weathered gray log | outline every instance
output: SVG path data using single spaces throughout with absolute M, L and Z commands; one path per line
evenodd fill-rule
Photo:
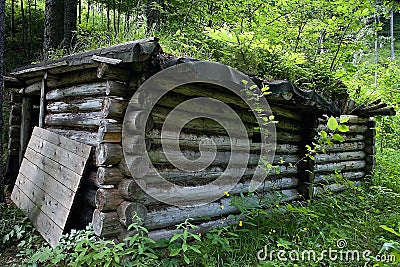
M 366 164 L 365 160 L 357 160 L 355 161 L 347 161 L 334 163 L 316 164 L 314 170 L 316 173 L 319 172 L 331 172 L 337 170 L 337 171 L 350 170 L 355 170 L 365 168 Z
M 355 124 L 363 124 L 367 123 L 369 119 L 364 117 L 360 117 L 355 115 L 341 115 L 340 117 L 336 117 L 336 118 L 339 122 L 341 119 L 348 118 L 348 121 L 344 124 L 348 125 Z M 318 122 L 319 122 L 322 124 L 326 124 L 328 120 L 327 118 L 318 118 Z
M 347 142 L 343 143 L 336 143 L 332 146 L 328 146 L 327 149 L 327 151 L 332 152 L 338 152 L 351 151 L 355 151 L 362 150 L 365 148 L 366 144 L 363 142 Z
M 133 74 L 131 70 L 130 69 L 114 66 L 110 66 L 109 63 L 100 63 L 98 68 L 97 69 L 97 76 L 99 79 L 112 80 L 127 82 L 130 80 Z
M 231 151 L 231 146 L 230 137 L 221 135 L 213 136 L 202 134 L 194 134 L 181 132 L 179 135 L 179 144 L 181 149 L 186 148 L 197 149 L 201 141 L 205 149 L 213 147 L 212 142 L 215 144 L 218 150 Z M 165 145 L 169 145 L 177 141 L 175 139 L 171 139 L 167 138 L 161 139 L 161 131 L 156 129 L 151 131 L 146 135 L 149 137 L 151 144 L 160 145 L 163 143 Z M 280 153 L 293 154 L 297 153 L 300 149 L 298 145 L 294 144 L 276 144 L 276 153 Z M 247 150 L 246 140 L 232 138 L 233 142 L 231 143 L 235 144 L 235 150 Z M 261 151 L 261 143 L 253 143 L 249 139 L 250 147 L 250 151 Z M 266 145 L 264 150 L 268 151 L 274 147 Z M 171 135 L 167 133 L 167 137 Z M 203 140 L 207 140 L 207 142 L 202 141 Z M 210 138 L 212 141 L 211 143 Z
M 183 221 L 188 218 L 199 219 L 206 217 L 216 218 L 217 217 L 236 213 L 239 211 L 237 207 L 231 205 L 231 198 L 222 198 L 220 201 L 198 206 L 179 207 L 171 207 L 161 210 L 152 210 L 148 212 L 145 220 L 144 221 L 144 226 L 148 229 L 157 229 L 175 225 Z M 282 196 L 281 201 L 288 201 L 300 198 L 296 189 L 289 189 L 287 190 L 278 191 Z M 262 205 L 267 203 L 267 200 L 261 200 L 257 197 L 246 197 L 246 203 L 250 206 L 256 206 L 260 203 Z M 270 194 L 265 194 L 263 199 L 267 199 Z
M 336 162 L 340 161 L 344 161 L 355 160 L 364 159 L 366 155 L 366 153 L 362 151 L 352 151 L 350 152 L 328 153 L 329 154 L 319 154 L 315 156 L 315 162 L 318 163 Z
M 118 190 L 116 189 L 105 189 L 101 188 L 96 191 L 95 201 L 96 205 L 96 208 L 100 211 L 111 211 L 116 210 L 119 205 L 123 200 Z
M 47 128 L 47 130 L 51 131 L 69 138 L 73 140 L 87 144 L 94 146 L 97 146 L 98 142 L 97 141 L 97 133 L 90 132 L 86 131 L 74 130 L 70 130 L 51 128 Z
M 365 177 L 365 172 L 361 171 L 356 171 L 354 172 L 343 172 L 336 175 L 337 174 L 316 174 L 313 182 L 316 183 L 323 183 L 335 181 L 339 179 L 358 180 L 359 180 Z
M 96 174 L 96 179 L 98 184 L 101 185 L 115 185 L 117 184 L 125 178 L 118 168 L 112 167 L 114 168 L 100 167 L 99 167 Z
M 100 112 L 104 98 L 105 97 L 85 97 L 87 98 L 75 99 L 71 100 L 67 102 L 60 101 L 52 102 L 47 105 L 47 110 L 52 113 L 79 112 L 90 112 L 95 111 Z
M 87 96 L 102 95 L 119 96 L 123 97 L 132 93 L 130 89 L 124 84 L 110 81 L 105 82 L 86 84 L 79 85 L 66 88 L 53 90 L 47 93 L 46 100 L 53 101 L 62 99 L 66 97 L 74 97 L 78 96 L 83 97 Z
M 123 62 L 123 60 L 119 59 L 112 58 L 110 57 L 106 57 L 95 55 L 94 54 L 91 58 L 91 60 L 96 62 L 109 64 L 114 66 L 119 64 Z
M 121 143 L 122 139 L 122 125 L 119 123 L 112 123 L 107 120 L 103 120 L 105 121 L 101 121 L 98 131 L 97 136 L 97 141 L 100 143 L 104 142 L 113 143 Z
M 363 125 L 348 125 L 349 131 L 349 133 L 364 133 L 368 128 L 367 126 Z M 325 125 L 320 125 L 317 127 L 317 131 L 329 131 L 328 127 Z
M 314 198 L 316 196 L 323 195 L 323 193 L 327 192 L 331 192 L 338 193 L 344 191 L 348 188 L 348 186 L 341 184 L 331 184 L 321 187 L 313 187 L 313 194 Z M 354 181 L 354 186 L 359 186 L 363 183 L 360 181 Z
M 41 86 L 42 82 L 40 77 L 40 81 L 34 83 L 28 86 L 27 87 L 20 90 L 19 93 L 27 95 L 36 95 L 40 93 Z
M 95 157 L 96 155 L 96 165 L 98 166 L 102 166 L 115 165 L 119 163 L 123 157 L 123 153 L 121 144 L 116 143 L 100 143 L 96 148 Z
M 204 171 L 194 172 L 183 172 L 180 170 L 174 169 L 160 170 L 158 171 L 163 177 L 172 182 L 179 182 L 193 180 L 210 181 L 215 179 L 219 177 L 224 172 L 223 168 L 217 166 L 217 167 L 208 168 L 208 169 Z M 276 166 L 274 170 L 271 170 L 269 176 L 284 175 L 288 175 L 297 173 L 297 169 L 295 167 L 285 166 Z M 130 172 L 124 159 L 117 165 L 119 169 L 125 176 L 132 177 L 132 175 Z M 245 173 L 243 177 L 249 177 L 253 175 L 255 170 L 254 168 L 249 168 Z M 147 173 L 145 178 L 147 181 L 152 180 L 149 178 L 155 175 L 151 173 Z
M 80 84 L 84 84 L 98 82 L 102 82 L 98 80 L 97 73 L 96 74 L 97 69 L 95 68 L 91 68 L 82 70 L 75 71 L 71 71 L 62 75 L 52 76 L 54 77 L 49 77 L 47 80 L 47 87 L 50 88 L 56 88 L 67 87 Z
M 128 133 L 136 134 L 134 133 L 140 134 L 145 130 L 147 122 L 144 111 L 140 110 L 128 110 L 125 115 L 124 123 L 125 131 L 130 132 Z
M 97 236 L 107 237 L 111 237 L 116 236 L 122 231 L 123 227 L 119 221 L 119 218 L 117 212 L 112 212 L 104 213 L 96 209 L 93 214 L 93 219 L 92 221 L 94 232 Z
M 48 74 L 47 76 L 47 72 L 46 72 L 41 82 L 40 95 L 40 102 L 39 107 L 40 105 L 39 114 L 39 121 L 38 125 L 41 129 L 42 128 L 44 127 L 45 117 L 46 99 L 46 85 L 47 81 L 46 81 Z
M 231 152 L 221 151 L 217 151 L 215 154 L 215 158 L 212 162 L 211 166 L 232 164 L 231 166 L 241 165 L 245 159 L 247 154 L 245 153 L 236 153 L 237 157 L 231 158 Z M 200 152 L 186 150 L 184 151 L 174 151 L 168 154 L 171 156 L 179 157 L 182 154 L 185 158 L 191 160 L 195 160 L 199 164 L 204 164 L 211 159 L 205 155 L 202 156 Z M 149 150 L 148 153 L 149 158 L 153 164 L 168 164 L 170 163 L 166 156 L 166 152 L 159 150 Z M 296 155 L 275 155 L 273 163 L 276 164 L 281 161 L 287 164 L 290 163 L 294 164 L 299 161 L 300 157 Z M 259 154 L 249 154 L 248 165 L 253 166 L 259 163 Z
M 158 196 L 166 200 L 177 203 L 181 203 L 181 205 L 187 205 L 190 203 L 197 203 L 211 199 L 217 193 L 223 194 L 225 188 L 232 188 L 229 192 L 230 195 L 237 195 L 241 193 L 248 193 L 250 188 L 250 180 L 243 183 L 233 183 L 229 185 L 213 185 L 214 190 L 210 190 L 211 186 L 207 188 L 187 186 L 185 189 L 183 194 L 175 194 L 174 191 L 166 189 L 162 194 L 158 194 Z M 145 192 L 137 185 L 135 180 L 131 179 L 124 179 L 119 185 L 118 189 L 123 197 L 126 199 L 141 203 L 147 206 L 163 204 L 152 197 Z M 295 188 L 299 183 L 297 178 L 283 177 L 284 178 L 271 179 L 265 180 L 255 192 L 261 193 L 270 192 L 268 191 Z M 152 182 L 144 179 L 145 184 L 148 185 Z
M 102 112 L 93 112 L 89 113 L 68 113 L 50 114 L 46 116 L 45 120 L 45 124 L 49 126 L 57 126 L 78 127 L 88 129 L 97 130 L 101 123 L 104 118 Z
M 115 119 L 120 119 L 124 117 L 126 108 L 127 108 L 128 102 L 122 98 L 110 97 L 106 97 L 103 102 L 101 110 L 104 116 L 104 118 Z
M 31 131 L 31 122 L 33 105 L 32 104 L 32 98 L 28 97 L 24 97 L 22 101 L 22 109 L 21 114 L 22 118 L 21 125 L 20 144 L 20 148 L 19 161 L 21 164 L 25 150 L 28 144 Z M 11 123 L 11 121 L 9 125 L 15 125 Z M 11 120 L 12 116 L 10 119 Z
M 134 215 L 135 215 L 142 219 L 140 224 L 142 224 L 146 217 L 147 213 L 147 207 L 142 204 L 134 202 L 123 201 L 119 206 L 118 205 L 117 211 L 119 218 L 120 223 L 125 226 L 127 227 L 133 223 L 137 223 L 140 221 L 134 219 Z

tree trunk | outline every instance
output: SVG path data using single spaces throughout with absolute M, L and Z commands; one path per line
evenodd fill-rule
M 76 31 L 77 21 L 77 12 L 78 0 L 65 0 L 64 12 L 64 47 L 68 50 L 66 51 L 71 52 L 73 50 L 74 40 L 75 42 L 74 33 L 72 32 Z
M 146 27 L 147 34 L 150 34 L 154 29 L 154 31 L 158 31 L 160 29 L 160 25 L 161 21 L 160 12 L 158 8 L 158 6 L 154 6 L 154 3 L 161 6 L 163 2 L 163 0 L 148 0 L 147 2 L 146 13 L 146 17 L 147 29 Z
M 26 32 L 25 28 L 26 24 L 26 19 L 24 9 L 24 4 L 23 0 L 20 1 L 21 9 L 22 26 L 22 42 L 23 46 L 25 46 L 26 36 Z
M 390 11 L 390 31 L 391 47 L 391 60 L 393 60 L 395 59 L 395 55 L 394 38 L 394 15 L 393 8 L 391 8 Z
M 15 37 L 15 0 L 11 0 L 11 31 L 12 37 Z
M 45 19 L 44 42 L 44 58 L 47 59 L 49 58 L 49 52 L 53 50 L 53 51 L 61 47 L 64 35 L 64 1 L 60 0 L 46 0 L 45 13 Z
M 5 27 L 4 23 L 5 19 L 5 0 L 0 0 L 0 127 L 1 131 L 3 130 L 3 77 L 4 69 L 3 71 L 4 61 L 4 53 L 5 31 Z M 5 200 L 3 186 L 4 179 L 3 174 L 3 147 L 2 136 L 3 136 L 2 132 L 0 134 L 0 203 L 4 202 Z

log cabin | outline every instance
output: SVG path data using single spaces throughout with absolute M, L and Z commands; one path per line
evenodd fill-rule
M 251 109 L 243 99 L 221 86 L 209 83 L 192 83 L 179 86 L 169 92 L 155 104 L 147 120 L 135 122 L 145 127 L 145 142 L 131 144 L 134 149 L 146 151 L 155 169 L 141 172 L 139 161 L 130 163 L 149 185 L 158 174 L 171 183 L 185 186 L 187 193 L 183 195 L 174 195 L 166 190 L 165 197 L 193 200 L 206 198 L 214 192 L 200 189 L 202 185 L 212 182 L 223 174 L 230 161 L 231 140 L 222 126 L 214 121 L 200 118 L 189 122 L 179 133 L 179 145 L 183 154 L 193 158 L 199 158 L 199 145 L 204 138 L 212 139 L 217 149 L 214 160 L 205 169 L 188 172 L 172 166 L 162 149 L 162 125 L 170 111 L 182 102 L 198 97 L 211 97 L 226 104 L 236 112 L 245 125 L 250 149 L 244 152 L 248 157 L 247 166 L 240 177 L 222 197 L 211 202 L 200 205 L 175 206 L 164 203 L 148 194 L 138 184 L 126 162 L 123 146 L 123 125 L 128 105 L 134 102 L 139 111 L 146 101 L 146 94 L 132 98 L 143 83 L 164 69 L 194 60 L 164 55 L 156 37 L 70 55 L 60 59 L 20 68 L 13 71 L 4 83 L 11 92 L 11 105 L 9 121 L 9 136 L 6 174 L 10 184 L 14 185 L 31 203 L 27 212 L 37 211 L 29 217 L 38 225 L 44 216 L 51 223 L 57 224 L 57 218 L 61 216 L 58 231 L 40 231 L 51 245 L 55 245 L 61 233 L 73 228 L 82 228 L 92 222 L 96 235 L 121 240 L 131 233 L 126 229 L 134 220 L 134 212 L 141 218 L 140 223 L 148 229 L 150 237 L 155 239 L 168 238 L 176 232 L 175 225 L 182 222 L 187 218 L 193 218 L 201 232 L 226 222 L 228 215 L 239 213 L 238 208 L 230 202 L 232 198 L 241 194 L 250 202 L 255 202 L 254 198 L 266 198 L 280 195 L 280 201 L 294 201 L 316 196 L 327 189 L 338 193 L 347 187 L 336 178 L 339 177 L 358 183 L 370 176 L 375 163 L 375 124 L 373 115 L 394 115 L 394 110 L 382 103 L 376 102 L 369 106 L 355 107 L 354 102 L 345 98 L 327 99 L 316 93 L 299 89 L 289 81 L 265 81 L 252 77 L 247 77 L 261 87 L 267 87 L 270 92 L 264 96 L 268 102 L 276 131 L 276 145 L 272 162 L 274 168 L 253 195 L 246 196 L 250 186 L 250 181 L 260 160 L 261 138 L 256 119 Z M 317 142 L 320 131 L 327 131 L 327 120 L 332 116 L 338 118 L 348 117 L 348 132 L 342 133 L 345 142 L 335 142 L 323 152 L 307 158 L 306 146 Z M 45 205 L 35 198 L 35 189 L 46 197 L 53 189 L 52 201 L 68 209 L 61 215 L 57 208 L 51 215 Z M 22 187 L 25 179 L 33 183 L 30 187 Z M 62 194 L 62 187 L 70 184 L 68 193 Z M 36 170 L 42 166 L 45 175 L 40 176 Z M 35 179 L 34 175 L 42 177 L 39 184 Z M 16 203 L 22 200 L 15 196 Z

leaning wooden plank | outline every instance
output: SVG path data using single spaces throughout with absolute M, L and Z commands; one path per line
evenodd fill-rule
M 26 177 L 34 177 L 34 181 L 35 185 L 48 193 L 52 197 L 64 205 L 68 208 L 72 205 L 74 195 L 74 191 L 68 188 L 64 185 L 64 181 L 57 180 L 57 177 L 55 178 L 51 176 L 39 168 L 27 159 L 25 157 L 20 168 L 20 173 Z
M 33 203 L 40 208 L 41 211 L 52 219 L 60 228 L 64 228 L 66 222 L 69 214 L 70 209 L 66 207 L 67 205 L 66 203 L 62 203 L 58 201 L 52 197 L 45 191 L 37 186 L 34 182 L 20 173 L 16 183 L 19 189 L 26 194 Z
M 61 165 L 65 167 L 78 174 L 82 175 L 86 167 L 87 158 L 89 154 L 88 152 L 86 156 L 81 156 L 65 149 L 59 146 L 53 144 L 34 135 L 33 134 L 28 145 L 30 148 L 46 157 L 50 158 L 56 161 Z
M 59 164 L 55 161 L 44 156 L 28 147 L 25 153 L 25 157 L 39 168 L 43 170 L 47 173 L 53 177 L 58 179 L 61 182 L 68 188 L 75 192 L 77 191 L 79 184 L 81 176 L 78 174 Z
M 32 135 L 36 136 L 53 144 L 67 150 L 79 155 L 83 157 L 87 157 L 90 155 L 91 151 L 91 147 L 85 144 L 78 142 L 72 140 L 66 137 L 54 134 L 50 131 L 41 128 L 35 127 L 33 131 Z
M 41 211 L 38 206 L 36 206 L 16 185 L 13 191 L 13 193 L 11 197 L 14 203 L 25 212 L 32 223 L 47 242 L 53 247 L 55 247 L 59 240 L 63 232 L 63 229 L 54 223 L 51 218 L 42 212 Z
M 103 95 L 122 96 L 126 96 L 133 93 L 126 85 L 120 83 L 109 81 L 104 82 L 79 85 L 66 88 L 53 90 L 47 93 L 46 100 L 50 101 L 51 100 L 53 101 L 62 99 L 66 97 L 74 97 L 78 96 L 82 97 L 86 96 Z

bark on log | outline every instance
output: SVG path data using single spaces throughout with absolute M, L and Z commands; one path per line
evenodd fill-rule
M 125 226 L 127 227 L 133 223 L 139 223 L 139 220 L 135 219 L 134 220 L 134 215 L 138 216 L 141 220 L 140 224 L 142 224 L 146 217 L 147 213 L 147 208 L 143 204 L 132 202 L 124 201 L 118 206 L 117 211 L 119 218 L 120 223 Z
M 103 114 L 104 118 L 115 119 L 120 119 L 124 117 L 126 108 L 127 108 L 128 102 L 122 98 L 110 97 L 106 97 L 103 102 L 102 105 L 101 110 Z
M 78 99 L 74 99 L 67 102 L 61 101 L 52 102 L 47 105 L 47 110 L 51 113 L 58 113 L 75 112 L 73 113 L 80 112 L 90 112 L 97 111 L 97 112 L 101 111 L 102 104 L 104 99 L 104 97 L 86 97 L 88 98 Z
M 93 220 L 92 220 L 94 232 L 97 236 L 108 237 L 114 237 L 118 235 L 122 231 L 123 227 L 119 222 L 119 218 L 117 212 L 112 212 L 104 213 L 96 209 L 93 214 Z
M 314 169 L 315 173 L 324 172 L 334 172 L 335 170 L 340 171 L 354 170 L 363 169 L 366 165 L 366 164 L 365 160 L 359 160 L 355 161 L 348 161 L 340 162 L 336 163 L 316 164 Z
M 348 125 L 349 131 L 349 133 L 363 133 L 367 131 L 368 127 L 364 125 Z M 327 126 L 325 125 L 320 125 L 317 127 L 317 131 L 319 132 L 323 130 L 328 132 L 329 130 Z
M 104 63 L 100 63 L 98 68 L 97 69 L 97 76 L 99 79 L 110 80 L 120 81 L 125 82 L 129 82 L 131 79 L 133 75 L 132 71 L 129 69 L 115 66 L 111 66 L 108 64 Z
M 319 174 L 315 175 L 315 177 L 313 183 L 325 183 L 334 181 L 338 180 L 338 178 L 342 179 L 355 180 L 359 180 L 365 177 L 365 172 L 361 171 L 358 171 L 354 172 L 344 172 L 337 174 L 341 177 L 338 177 L 334 174 Z
M 101 188 L 96 191 L 95 201 L 97 210 L 102 211 L 111 211 L 116 210 L 119 205 L 123 200 L 118 190 L 116 189 L 103 189 Z
M 363 142 L 352 142 L 348 143 L 347 142 L 343 143 L 339 143 L 335 144 L 332 146 L 327 147 L 327 151 L 330 152 L 336 152 L 353 151 L 357 151 L 362 150 L 365 148 L 366 144 Z
M 46 116 L 45 120 L 45 124 L 49 126 L 58 126 L 73 127 L 77 127 L 87 129 L 97 130 L 101 123 L 104 119 L 102 112 L 92 112 L 90 113 L 68 113 L 50 114 Z M 111 120 L 112 123 L 117 121 Z
M 250 188 L 250 180 L 243 183 L 233 183 L 229 185 L 220 186 L 216 185 L 214 186 L 214 190 L 210 191 L 210 188 L 205 189 L 205 188 L 193 186 L 194 187 L 186 187 L 186 193 L 179 195 L 171 191 L 165 190 L 164 194 L 159 196 L 170 201 L 179 202 L 183 205 L 191 203 L 205 201 L 212 198 L 213 195 L 217 192 L 223 194 L 226 190 L 223 189 L 227 187 L 232 188 L 229 192 L 230 195 L 238 195 L 241 193 L 248 193 Z M 118 189 L 123 197 L 126 199 L 144 204 L 145 206 L 160 205 L 162 204 L 142 190 L 133 179 L 124 179 L 119 185 Z M 255 192 L 262 193 L 277 190 L 295 188 L 299 183 L 298 178 L 284 177 L 283 178 L 271 179 L 265 180 Z M 144 180 L 146 184 L 148 184 L 146 180 Z
M 239 211 L 236 207 L 231 205 L 231 198 L 222 198 L 219 202 L 215 202 L 204 205 L 196 206 L 192 206 L 181 208 L 175 207 L 171 207 L 161 210 L 152 210 L 148 212 L 145 220 L 144 221 L 144 226 L 148 229 L 157 229 L 175 225 L 183 221 L 187 218 L 192 218 L 196 220 L 206 217 L 216 218 L 217 217 L 236 213 Z M 282 195 L 281 201 L 288 201 L 300 198 L 296 189 L 291 189 L 285 190 L 279 191 Z M 261 204 L 264 205 L 269 201 L 264 200 L 264 202 L 256 197 L 246 197 L 246 202 L 249 206 Z M 268 198 L 271 194 L 265 194 L 264 199 Z
M 114 167 L 112 168 L 103 167 L 99 167 L 96 174 L 96 179 L 98 184 L 101 185 L 115 185 L 117 184 L 124 179 L 124 175 L 121 173 L 119 169 Z
M 121 143 L 122 139 L 122 125 L 119 123 L 112 123 L 107 120 L 103 120 L 105 121 L 102 121 L 97 134 L 97 141 L 100 143 Z
M 20 116 L 21 114 L 21 112 L 22 108 L 20 104 L 14 104 L 16 105 L 12 105 L 10 114 L 13 116 Z
M 336 153 L 320 154 L 315 156 L 315 162 L 318 163 L 336 162 L 340 161 L 344 161 L 357 160 L 364 159 L 366 155 L 367 154 L 362 151 L 354 151 L 350 152 L 342 152 Z
M 69 138 L 73 140 L 87 144 L 94 146 L 97 146 L 98 144 L 97 138 L 97 134 L 92 132 L 75 130 L 70 130 L 51 128 L 47 128 L 47 130 L 51 131 Z
M 72 86 L 75 85 L 92 83 L 101 82 L 97 77 L 96 68 L 90 68 L 92 69 L 87 69 L 75 71 L 68 72 L 64 74 L 51 77 L 48 77 L 47 82 L 47 87 L 52 89 Z
M 52 101 L 60 100 L 66 97 L 74 97 L 78 96 L 80 97 L 100 95 L 114 96 L 118 96 L 122 97 L 127 96 L 133 93 L 132 89 L 129 88 L 125 85 L 117 82 L 108 81 L 106 82 L 86 84 L 79 85 L 66 88 L 53 90 L 47 93 L 45 100 Z
M 121 145 L 117 143 L 100 143 L 96 148 L 96 154 L 95 152 L 96 160 L 96 165 L 98 166 L 102 166 L 115 165 L 119 163 L 123 157 L 123 153 Z

